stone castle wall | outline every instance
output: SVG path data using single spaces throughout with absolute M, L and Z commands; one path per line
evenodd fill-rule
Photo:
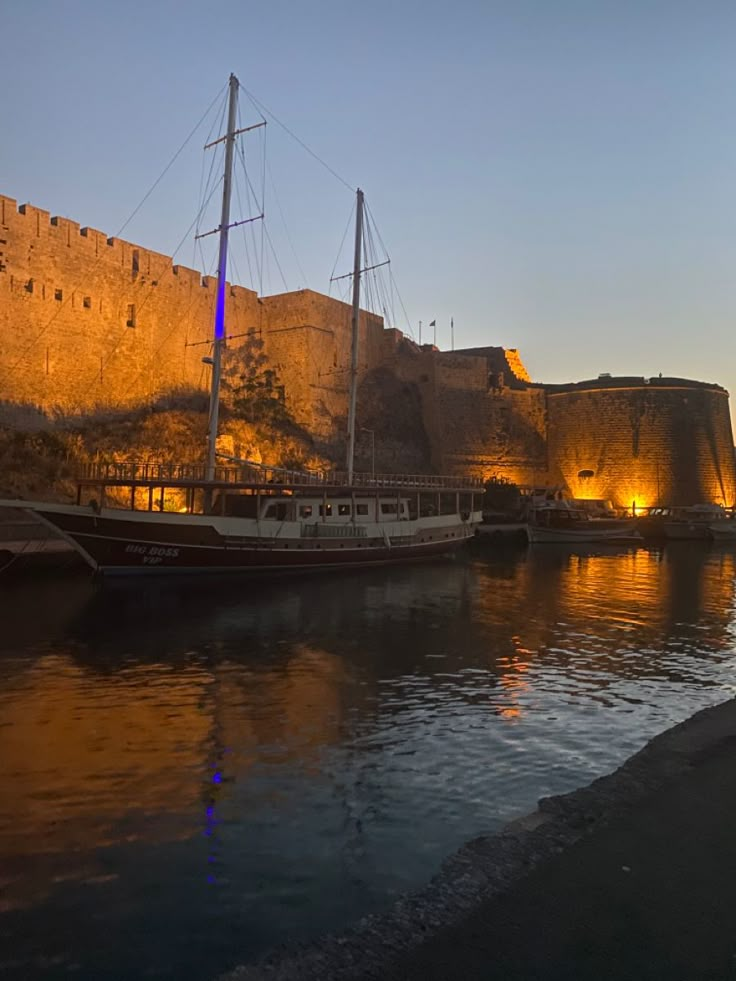
M 727 392 L 718 386 L 677 379 L 617 378 L 548 390 L 548 441 L 553 481 L 566 485 L 576 497 L 610 499 L 618 506 L 646 507 L 658 504 L 687 504 L 707 502 L 731 506 L 736 502 L 736 478 Z
M 358 464 L 367 470 L 374 446 L 377 469 L 433 470 L 505 478 L 520 484 L 562 483 L 573 496 L 607 498 L 620 505 L 708 501 L 733 504 L 736 488 L 727 392 L 717 386 L 673 379 L 604 379 L 565 386 L 532 384 L 516 349 L 489 346 L 444 353 L 412 342 L 399 331 L 384 329 L 381 317 L 361 311 L 358 418 Z M 72 413 L 161 402 L 173 393 L 208 390 L 210 369 L 201 360 L 210 351 L 216 281 L 159 254 L 34 207 L 0 195 L 0 402 Z M 257 359 L 273 372 L 292 416 L 319 441 L 337 446 L 345 437 L 348 396 L 351 334 L 351 306 L 309 290 L 264 297 L 242 287 L 229 286 L 226 328 L 230 348 Z
M 435 371 L 431 386 L 435 416 L 431 430 L 436 434 L 435 457 L 442 470 L 451 473 L 466 473 L 483 478 L 500 477 L 521 484 L 545 483 L 548 477 L 546 400 L 543 388 L 528 384 L 528 375 L 516 350 L 497 347 L 486 347 L 436 355 L 434 359 Z
M 0 399 L 70 413 L 87 412 L 100 406 L 150 404 L 174 391 L 205 390 L 209 384 L 209 369 L 201 361 L 209 352 L 217 282 L 162 255 L 25 204 L 18 208 L 14 200 L 0 195 L 0 362 L 4 365 Z M 287 404 L 297 420 L 318 435 L 329 435 L 345 414 L 349 379 L 350 306 L 308 290 L 262 298 L 249 289 L 229 285 L 226 330 L 234 347 L 244 344 L 249 334 L 259 337 L 266 357 L 284 385 Z M 362 311 L 360 325 L 362 370 L 379 358 L 386 342 L 381 318 Z

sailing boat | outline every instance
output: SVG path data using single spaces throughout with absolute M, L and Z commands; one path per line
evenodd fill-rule
M 472 478 L 359 474 L 354 473 L 363 209 L 363 192 L 357 191 L 352 310 L 352 339 L 346 473 L 296 472 L 239 461 L 218 465 L 217 442 L 222 356 L 225 337 L 226 278 L 233 157 L 239 82 L 232 74 L 229 83 L 228 129 L 224 137 L 225 155 L 209 415 L 206 466 L 123 463 L 94 463 L 78 478 L 76 505 L 4 500 L 1 505 L 22 508 L 62 535 L 96 571 L 107 574 L 136 573 L 270 571 L 362 566 L 440 556 L 461 546 L 471 538 L 481 518 L 482 483 Z M 174 491 L 187 502 L 183 510 L 167 510 L 167 492 Z M 129 506 L 118 503 L 123 495 Z

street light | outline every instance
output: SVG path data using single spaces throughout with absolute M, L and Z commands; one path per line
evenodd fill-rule
M 371 474 L 372 478 L 375 478 L 375 433 L 373 430 L 361 427 L 361 432 L 370 434 L 371 440 Z

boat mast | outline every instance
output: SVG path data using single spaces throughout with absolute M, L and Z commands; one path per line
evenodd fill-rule
M 232 183 L 232 170 L 237 108 L 237 95 L 239 83 L 235 75 L 231 73 L 229 81 L 229 108 L 227 133 L 225 137 L 225 161 L 219 247 L 217 286 L 209 417 L 207 441 L 206 481 L 214 480 L 216 460 L 216 445 L 219 415 L 222 352 L 225 341 L 225 299 L 229 221 Z
M 352 484 L 354 469 L 355 434 L 356 422 L 356 407 L 358 376 L 359 319 L 360 315 L 360 289 L 363 212 L 363 193 L 361 189 L 357 189 L 355 244 L 353 279 L 351 357 L 350 391 L 348 425 L 347 468 L 348 484 Z

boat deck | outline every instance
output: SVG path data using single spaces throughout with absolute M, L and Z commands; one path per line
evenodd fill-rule
M 127 487 L 208 488 L 212 490 L 251 490 L 275 493 L 288 491 L 328 493 L 392 493 L 405 491 L 436 492 L 467 492 L 482 493 L 485 487 L 479 478 L 456 476 L 355 473 L 349 481 L 347 473 L 338 471 L 320 472 L 298 471 L 252 464 L 216 467 L 213 479 L 207 480 L 205 465 L 115 462 L 89 464 L 77 477 L 76 483 L 81 487 L 118 486 Z

